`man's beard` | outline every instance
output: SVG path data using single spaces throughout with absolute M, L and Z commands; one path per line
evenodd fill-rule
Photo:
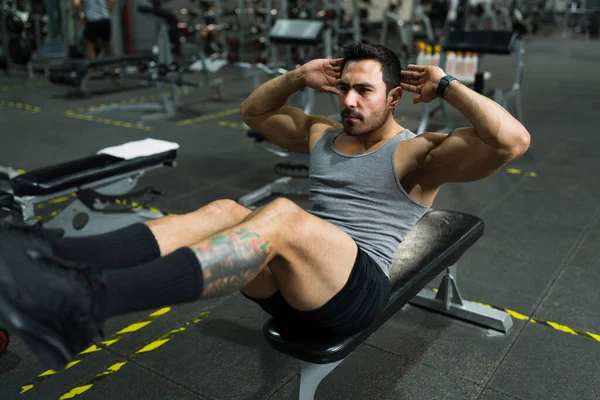
M 366 119 L 360 114 L 351 109 L 345 108 L 341 113 L 342 120 L 345 132 L 349 136 L 367 136 L 382 127 L 387 122 L 387 116 L 384 114 L 375 113 Z M 347 120 L 346 117 L 354 117 L 359 120 Z

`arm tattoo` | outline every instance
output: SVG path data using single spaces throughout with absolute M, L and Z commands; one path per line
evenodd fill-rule
M 261 238 L 259 234 L 241 228 L 241 230 L 213 237 L 208 244 L 192 248 L 201 264 L 203 279 L 203 291 L 202 298 L 208 298 L 228 294 L 240 289 L 253 279 L 260 271 L 262 266 L 265 262 L 271 249 L 267 240 Z

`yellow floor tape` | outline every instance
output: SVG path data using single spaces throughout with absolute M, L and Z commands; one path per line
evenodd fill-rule
M 143 346 L 128 357 L 130 359 L 134 357 L 154 351 L 170 341 L 175 335 L 184 331 L 188 328 L 188 326 L 197 324 L 208 317 L 210 313 L 208 312 L 203 312 L 199 317 L 187 323 L 183 326 L 173 330 L 153 341 Z M 107 377 L 117 372 L 130 361 L 122 361 L 124 362 L 119 362 L 109 367 L 104 371 L 98 374 L 86 382 L 70 390 L 62 396 L 61 395 L 60 400 L 64 400 L 73 398 L 88 391 L 97 383 Z
M 40 113 L 41 109 L 39 106 L 33 106 L 31 105 L 13 101 L 5 100 L 0 100 L 0 107 L 7 107 L 19 109 L 30 112 L 31 113 Z
M 101 344 L 108 347 L 116 343 L 123 338 L 142 329 L 150 324 L 158 318 L 166 314 L 172 310 L 169 306 L 158 310 L 149 315 L 146 319 L 134 323 L 119 331 L 107 339 L 103 340 Z M 47 370 L 38 375 L 34 380 L 23 385 L 22 386 L 21 395 L 33 389 L 35 385 L 50 378 L 59 372 L 52 370 Z M 80 353 L 77 357 L 68 364 L 64 369 L 65 370 L 69 369 L 78 364 L 92 354 L 102 351 L 103 348 L 95 345 L 91 345 Z

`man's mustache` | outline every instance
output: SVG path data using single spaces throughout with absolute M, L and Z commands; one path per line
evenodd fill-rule
M 341 115 L 343 118 L 352 117 L 360 119 L 362 119 L 362 116 L 358 113 L 354 111 L 351 109 L 344 109 L 343 111 L 342 109 Z

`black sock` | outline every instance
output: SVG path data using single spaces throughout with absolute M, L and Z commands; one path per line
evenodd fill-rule
M 147 263 L 132 267 L 106 270 L 106 283 L 101 296 L 99 306 L 99 317 L 103 320 L 110 317 L 198 300 L 202 296 L 203 284 L 203 276 L 200 263 L 193 251 L 186 247 L 178 250 L 164 257 Z
M 134 266 L 156 259 L 160 257 L 160 250 L 157 242 L 149 228 L 144 223 L 136 223 L 117 230 L 98 235 L 83 237 L 74 237 L 62 238 L 53 246 L 56 254 L 62 258 L 82 263 L 91 264 L 104 268 L 118 268 Z

